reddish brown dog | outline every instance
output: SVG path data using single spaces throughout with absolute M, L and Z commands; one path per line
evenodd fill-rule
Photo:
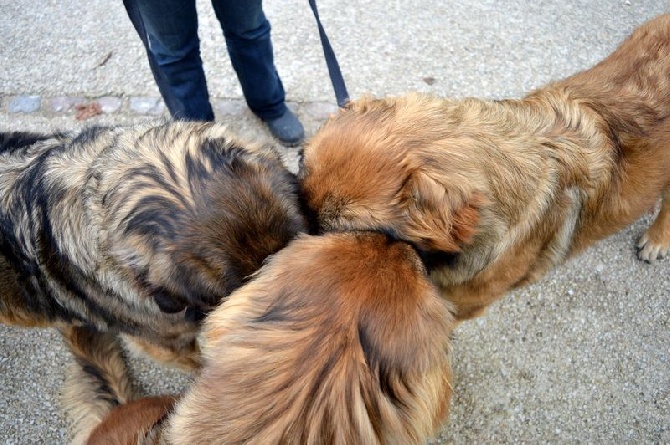
M 172 412 L 169 399 L 147 398 L 116 409 L 96 428 L 87 443 L 93 445 L 108 444 L 286 444 L 305 445 L 328 444 L 419 444 L 431 437 L 447 416 L 451 396 L 450 337 L 454 324 L 449 304 L 441 299 L 428 278 L 420 258 L 410 245 L 373 232 L 302 236 L 271 257 L 268 263 L 248 282 L 208 316 L 205 324 L 203 352 L 205 363 L 201 374 Z M 92 404 L 102 397 L 91 390 L 89 398 Z M 98 376 L 112 375 L 103 369 Z M 142 417 L 137 412 L 146 409 Z
M 329 121 L 304 149 L 302 184 L 306 202 L 321 230 L 377 230 L 408 242 L 420 249 L 443 296 L 457 305 L 457 319 L 473 317 L 506 292 L 542 277 L 548 270 L 601 239 L 629 225 L 646 212 L 662 197 L 662 207 L 656 220 L 639 242 L 640 258 L 651 262 L 665 255 L 670 247 L 670 14 L 641 26 L 612 55 L 591 69 L 540 89 L 519 100 L 485 101 L 476 99 L 448 100 L 414 94 L 403 97 L 375 100 L 368 97 L 353 103 Z

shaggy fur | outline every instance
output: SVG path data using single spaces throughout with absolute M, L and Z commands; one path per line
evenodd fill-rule
M 125 128 L 91 128 L 78 135 L 44 136 L 14 133 L 0 136 L 0 322 L 24 326 L 54 326 L 64 328 L 68 342 L 80 363 L 92 362 L 102 369 L 112 369 L 120 363 L 115 352 L 118 334 L 156 358 L 190 369 L 199 366 L 200 358 L 196 340 L 203 316 L 261 267 L 265 258 L 283 247 L 306 226 L 298 208 L 296 179 L 282 164 L 280 157 L 269 145 L 239 140 L 222 124 L 174 122 Z M 86 392 L 89 378 L 71 378 L 70 393 Z M 69 328 L 86 326 L 90 334 L 86 339 Z
M 449 100 L 415 94 L 384 99 L 362 98 L 330 120 L 305 147 L 301 177 L 306 207 L 319 230 L 378 230 L 415 245 L 421 252 L 433 279 L 445 298 L 455 303 L 458 320 L 478 315 L 486 306 L 510 290 L 541 278 L 548 270 L 601 239 L 629 225 L 650 209 L 662 196 L 662 206 L 657 219 L 640 241 L 640 258 L 651 262 L 667 254 L 670 242 L 670 14 L 641 26 L 608 58 L 591 69 L 540 89 L 519 100 L 486 101 L 477 99 Z
M 454 321 L 447 304 L 435 291 L 417 254 L 409 245 L 372 232 L 326 234 L 320 237 L 302 236 L 274 256 L 249 283 L 235 292 L 207 318 L 204 334 L 205 366 L 196 381 L 165 422 L 153 427 L 142 444 L 268 444 L 325 445 L 420 444 L 432 435 L 447 415 L 452 390 L 449 341 Z M 136 425 L 136 419 L 128 415 L 124 421 L 113 425 L 119 435 Z

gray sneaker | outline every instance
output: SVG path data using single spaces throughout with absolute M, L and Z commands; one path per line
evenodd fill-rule
M 303 126 L 294 113 L 293 114 L 288 108 L 283 115 L 274 119 L 264 121 L 268 127 L 272 135 L 282 143 L 285 147 L 293 147 L 302 143 L 304 139 L 304 128 Z

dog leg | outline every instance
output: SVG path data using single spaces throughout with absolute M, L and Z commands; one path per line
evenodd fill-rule
M 95 428 L 86 442 L 86 445 L 136 445 L 141 444 L 145 445 L 161 443 L 161 438 L 163 431 L 163 422 L 171 412 L 177 400 L 174 396 L 159 396 L 142 398 L 116 408 Z
M 98 331 L 82 327 L 71 327 L 60 330 L 75 359 L 66 376 L 62 400 L 71 428 L 71 445 L 84 445 L 91 433 L 116 406 L 127 403 L 135 398 L 135 393 L 132 387 L 128 370 L 118 338 L 115 334 Z
M 663 194 L 660 212 L 653 223 L 639 241 L 638 246 L 639 250 L 638 257 L 642 260 L 649 262 L 653 262 L 657 259 L 664 258 L 670 249 L 670 189 L 666 189 Z
M 134 357 L 149 357 L 160 364 L 176 368 L 185 372 L 192 373 L 200 369 L 201 365 L 200 358 L 200 350 L 196 340 L 186 348 L 170 348 L 157 345 L 139 337 L 136 337 L 121 333 L 120 337 L 123 341 L 126 350 Z

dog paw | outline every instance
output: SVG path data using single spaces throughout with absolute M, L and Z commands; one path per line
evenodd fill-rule
M 670 249 L 670 240 L 658 240 L 654 239 L 653 235 L 650 230 L 644 234 L 637 244 L 638 250 L 638 259 L 651 263 L 655 262 L 658 259 L 664 258 L 668 253 Z

